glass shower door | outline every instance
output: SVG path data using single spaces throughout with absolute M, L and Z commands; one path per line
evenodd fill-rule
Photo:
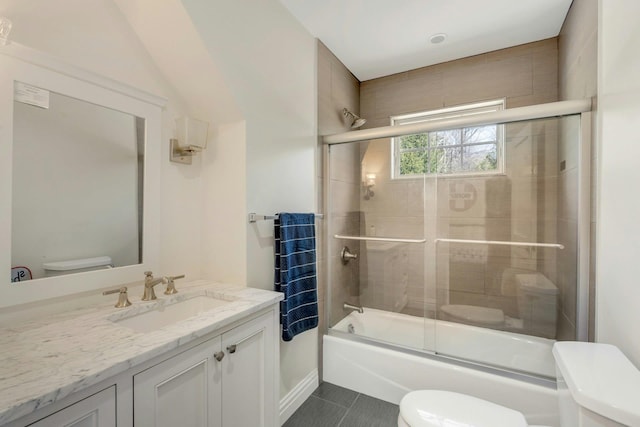
M 435 294 L 429 295 L 424 285 L 426 268 L 425 243 L 425 203 L 427 191 L 435 192 L 435 184 L 428 185 L 425 177 L 400 180 L 392 178 L 392 162 L 390 138 L 329 146 L 328 184 L 329 238 L 329 331 L 347 334 L 357 338 L 421 351 L 433 344 L 433 328 L 426 332 L 424 319 L 429 307 L 435 308 Z M 358 313 L 358 307 L 362 308 L 363 313 Z
M 573 340 L 576 336 L 577 255 L 578 157 L 580 116 L 569 117 L 534 120 L 500 125 L 501 138 L 499 160 L 503 166 L 494 173 L 460 175 L 440 173 L 437 184 L 438 190 L 436 256 L 436 307 L 437 319 L 435 348 L 438 353 L 509 370 L 553 378 L 555 374 L 551 348 L 556 339 Z

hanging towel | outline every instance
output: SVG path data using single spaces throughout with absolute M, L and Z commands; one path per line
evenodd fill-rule
M 275 290 L 284 293 L 284 299 L 280 304 L 282 331 L 282 340 L 291 341 L 294 336 L 307 330 L 315 328 L 318 324 L 316 257 L 315 228 L 315 214 L 287 213 L 280 213 L 274 222 L 275 252 Z

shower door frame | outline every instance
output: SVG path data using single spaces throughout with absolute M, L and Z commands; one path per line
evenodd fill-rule
M 331 170 L 330 145 L 353 143 L 382 138 L 393 137 L 424 132 L 487 124 L 503 124 L 537 119 L 556 118 L 580 114 L 580 131 L 578 145 L 578 207 L 576 313 L 576 340 L 588 341 L 589 335 L 590 267 L 591 245 L 591 199 L 592 123 L 592 99 L 579 100 L 563 101 L 515 108 L 473 116 L 451 119 L 435 120 L 430 122 L 399 126 L 389 126 L 348 132 L 322 137 L 323 172 L 324 176 L 323 201 L 325 216 L 325 248 L 326 270 L 325 275 L 327 284 L 324 313 L 326 319 L 322 334 L 328 334 L 330 329 L 331 300 L 331 273 L 333 269 L 332 253 L 333 227 L 332 202 L 330 195 Z M 423 349 L 423 353 L 436 350 Z M 344 335 L 336 331 L 337 335 Z

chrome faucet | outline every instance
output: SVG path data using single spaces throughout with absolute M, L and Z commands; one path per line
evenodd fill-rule
M 154 290 L 154 286 L 165 281 L 165 278 L 160 278 L 154 279 L 152 271 L 147 271 L 143 274 L 145 274 L 144 290 L 142 301 L 148 301 L 157 299 Z
M 343 305 L 343 309 L 348 310 L 356 311 L 361 314 L 365 313 L 364 312 L 363 307 L 355 305 L 354 305 L 344 302 Z

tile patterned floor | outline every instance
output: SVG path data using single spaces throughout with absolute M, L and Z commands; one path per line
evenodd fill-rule
M 283 427 L 396 427 L 399 410 L 399 406 L 325 382 L 324 381 L 289 419 Z

